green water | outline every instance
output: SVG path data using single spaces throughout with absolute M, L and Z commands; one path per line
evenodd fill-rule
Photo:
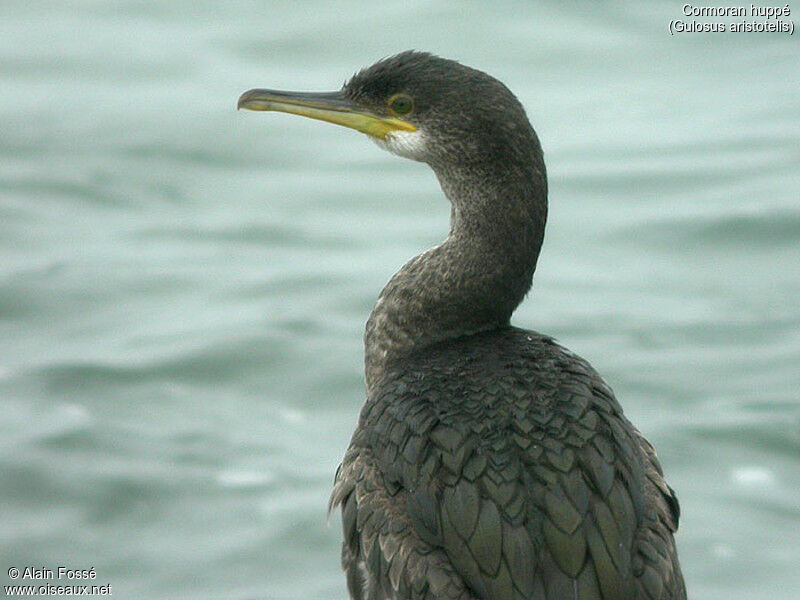
M 684 508 L 678 546 L 692 599 L 800 598 L 800 54 L 797 34 L 668 34 L 669 19 L 680 18 L 682 3 L 604 3 L 330 2 L 115 2 L 7 2 L 0 4 L 0 569 L 5 586 L 9 566 L 93 568 L 118 598 L 315 600 L 346 597 L 338 563 L 339 517 L 325 523 L 329 487 L 363 401 L 361 334 L 365 320 L 382 285 L 404 261 L 445 237 L 449 208 L 428 168 L 383 153 L 359 134 L 290 116 L 235 112 L 236 97 L 251 86 L 333 90 L 356 69 L 405 48 L 427 49 L 489 71 L 518 93 L 543 141 L 550 174 L 551 219 L 533 290 L 513 322 L 548 333 L 591 361 L 613 387 L 630 417 L 654 443 Z

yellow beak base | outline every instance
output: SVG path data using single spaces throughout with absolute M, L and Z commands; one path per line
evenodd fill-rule
M 237 108 L 258 111 L 273 111 L 294 114 L 335 124 L 350 128 L 383 140 L 390 133 L 397 131 L 413 132 L 417 130 L 416 126 L 402 119 L 377 115 L 359 106 L 346 98 L 342 92 L 310 93 L 260 89 L 253 89 L 242 94 L 238 101 Z

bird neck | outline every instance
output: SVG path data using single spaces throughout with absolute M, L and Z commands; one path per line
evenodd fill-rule
M 450 234 L 442 244 L 412 259 L 393 276 L 381 293 L 367 323 L 365 335 L 365 360 L 367 389 L 370 394 L 394 362 L 431 344 L 506 326 L 512 313 L 530 288 L 544 232 L 547 208 L 547 188 L 545 171 L 540 150 L 533 159 L 511 167 L 497 163 L 456 167 L 433 166 L 442 188 L 452 205 Z

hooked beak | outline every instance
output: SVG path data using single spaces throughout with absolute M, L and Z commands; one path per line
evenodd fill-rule
M 253 89 L 242 94 L 238 101 L 237 108 L 258 111 L 274 111 L 288 113 L 328 122 L 354 129 L 380 139 L 384 140 L 388 134 L 397 131 L 416 131 L 417 127 L 402 119 L 377 115 L 352 102 L 341 91 L 319 93 L 295 92 L 261 89 Z

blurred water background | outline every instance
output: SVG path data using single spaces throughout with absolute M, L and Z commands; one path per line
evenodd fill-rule
M 518 93 L 543 141 L 550 175 L 551 220 L 533 291 L 515 315 L 515 324 L 549 333 L 594 364 L 616 391 L 628 414 L 654 444 L 684 508 L 678 546 L 692 599 L 797 598 L 800 594 L 800 58 L 797 34 L 668 34 L 668 21 L 681 18 L 681 3 L 285 2 L 34 1 L 0 3 L 0 563 L 4 585 L 8 566 L 93 567 L 117 598 L 317 600 L 347 597 L 339 567 L 339 516 L 325 524 L 329 487 L 363 402 L 361 330 L 380 288 L 399 266 L 446 235 L 449 209 L 428 167 L 392 157 L 355 132 L 285 115 L 235 111 L 236 97 L 250 87 L 334 90 L 357 68 L 407 48 L 426 49 L 488 71 Z

